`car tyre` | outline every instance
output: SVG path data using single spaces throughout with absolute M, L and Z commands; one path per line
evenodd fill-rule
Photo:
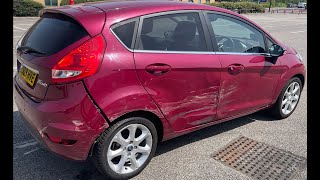
M 300 79 L 296 77 L 295 77 L 291 79 L 290 79 L 283 88 L 276 102 L 270 109 L 271 112 L 273 116 L 277 119 L 283 119 L 288 117 L 293 113 L 299 102 L 301 94 L 302 88 L 303 87 Z M 292 106 L 291 109 L 288 107 L 287 111 L 285 106 Z M 292 104 L 293 105 L 288 105 L 290 101 Z M 284 102 L 288 102 L 288 103 L 284 103 Z
M 93 150 L 92 160 L 95 165 L 100 172 L 105 176 L 111 179 L 128 179 L 133 177 L 139 174 L 147 165 L 149 163 L 155 152 L 158 141 L 157 131 L 154 125 L 150 120 L 140 117 L 130 117 L 122 120 L 116 123 L 103 132 L 103 134 L 98 138 L 95 146 Z M 122 151 L 122 155 L 112 158 L 113 153 L 118 151 Z M 134 127 L 136 127 L 135 134 L 133 140 L 130 132 L 133 132 Z M 139 137 L 143 136 L 147 136 L 140 144 L 136 144 L 143 139 Z M 150 149 L 147 157 L 147 151 L 145 147 L 149 147 Z M 127 159 L 123 166 L 121 167 L 125 159 Z M 138 152 L 144 148 L 144 150 L 140 152 Z M 119 144 L 118 141 L 122 141 Z M 116 150 L 112 150 L 113 147 Z

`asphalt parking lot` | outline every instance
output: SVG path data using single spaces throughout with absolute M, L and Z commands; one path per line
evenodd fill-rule
M 298 107 L 290 117 L 283 120 L 274 121 L 265 113 L 261 112 L 233 120 L 197 131 L 159 144 L 157 150 L 156 154 L 144 171 L 133 179 L 191 179 L 240 180 L 250 179 L 249 177 L 218 162 L 211 158 L 211 154 L 215 152 L 234 139 L 242 135 L 255 140 L 266 143 L 304 157 L 307 157 L 307 87 L 305 84 Z M 26 180 L 31 179 L 54 179 L 58 180 L 75 179 L 104 179 L 95 169 L 93 165 L 89 162 L 76 162 L 63 159 L 52 154 L 43 149 L 39 145 L 26 130 L 21 120 L 15 104 L 13 104 L 13 169 L 14 179 L 22 179 Z M 302 55 L 305 65 L 307 65 L 307 14 L 250 14 L 245 16 L 259 24 L 268 31 L 276 38 L 295 48 Z M 13 30 L 13 51 L 18 40 L 23 34 L 38 18 L 18 18 L 14 17 Z M 297 180 L 307 179 L 307 169 L 305 169 L 294 178 Z M 16 60 L 15 53 L 13 53 L 13 76 L 16 72 Z

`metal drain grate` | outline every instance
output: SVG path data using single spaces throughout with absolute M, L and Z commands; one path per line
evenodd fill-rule
M 290 152 L 282 150 L 260 142 L 241 136 L 228 144 L 222 149 L 212 155 L 214 159 L 239 171 L 255 179 L 262 180 L 288 180 L 293 178 L 301 170 L 306 167 L 307 159 L 301 156 L 296 155 Z

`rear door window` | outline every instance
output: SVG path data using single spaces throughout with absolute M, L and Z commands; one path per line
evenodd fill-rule
M 21 46 L 25 46 L 34 49 L 47 55 L 51 55 L 56 53 L 82 38 L 88 35 L 85 29 L 78 23 L 73 19 L 67 16 L 60 14 L 54 14 L 48 13 L 43 15 L 43 16 L 27 33 L 21 42 Z
M 163 15 L 147 18 L 143 20 L 141 32 L 138 47 L 138 49 L 145 50 L 150 50 L 173 51 L 207 51 L 206 43 L 202 26 L 199 15 L 198 13 L 192 13 L 182 13 Z

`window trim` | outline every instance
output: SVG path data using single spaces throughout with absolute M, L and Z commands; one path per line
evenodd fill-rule
M 211 41 L 214 48 L 213 50 L 217 52 L 217 54 L 237 54 L 241 55 L 246 54 L 255 54 L 259 55 L 263 54 L 265 55 L 268 53 L 250 53 L 232 52 L 223 52 L 219 51 L 217 44 L 216 37 L 215 39 L 215 34 L 209 20 L 208 14 L 212 14 L 225 16 L 231 18 L 238 20 L 248 25 L 256 30 L 262 34 L 265 48 L 266 48 L 266 34 L 264 31 L 248 21 L 240 17 L 226 13 L 214 11 L 210 11 L 204 10 L 206 11 L 203 11 L 210 34 Z M 273 43 L 274 42 L 272 38 L 269 37 L 269 39 L 272 39 Z
M 224 54 L 225 55 L 229 54 L 236 55 L 243 55 L 247 56 L 254 55 L 265 56 L 269 53 L 251 53 L 229 52 L 223 52 L 217 51 L 218 49 L 216 41 L 215 36 L 211 36 L 213 30 L 210 24 L 207 13 L 215 14 L 219 14 L 231 17 L 239 20 L 251 26 L 263 34 L 265 45 L 266 43 L 266 38 L 268 38 L 274 43 L 275 43 L 274 39 L 267 35 L 264 31 L 247 21 L 239 17 L 229 14 L 215 11 L 201 10 L 172 10 L 174 11 L 169 11 L 150 14 L 132 18 L 121 21 L 114 24 L 110 26 L 109 30 L 124 47 L 129 51 L 133 53 L 135 52 L 140 53 L 148 53 L 171 54 L 201 54 L 216 55 L 220 54 L 220 55 Z M 169 14 L 188 13 L 189 12 L 197 12 L 199 15 L 203 30 L 208 51 L 172 51 L 150 50 L 141 50 L 137 49 L 139 44 L 138 40 L 140 37 L 142 27 L 143 19 L 156 16 L 165 15 Z M 130 48 L 125 45 L 115 33 L 112 29 L 124 24 L 132 22 L 132 21 L 136 21 L 131 47 Z
M 134 17 L 136 18 L 133 18 L 122 21 L 119 22 L 110 26 L 110 31 L 116 38 L 128 51 L 132 52 L 135 50 L 133 49 L 134 47 L 137 35 L 137 31 L 140 18 L 138 17 Z M 116 34 L 113 30 L 114 29 L 120 26 L 124 25 L 128 23 L 134 22 L 135 21 L 134 29 L 131 45 L 130 47 L 127 47 L 122 41 Z
M 266 53 L 249 53 L 231 52 L 219 52 L 201 51 L 170 51 L 152 50 L 139 50 L 137 49 L 132 52 L 137 53 L 143 53 L 166 54 L 196 54 L 213 55 L 239 55 L 250 56 L 254 55 L 259 56 L 266 56 L 270 54 Z
M 213 51 L 211 51 L 212 47 L 212 45 L 209 40 L 210 36 L 209 32 L 208 34 L 208 29 L 205 22 L 203 14 L 202 15 L 201 10 L 176 10 L 172 11 L 168 11 L 156 13 L 145 15 L 140 17 L 139 25 L 138 26 L 138 30 L 137 34 L 134 48 L 134 52 L 138 52 L 161 53 L 170 53 L 174 52 L 176 54 L 205 54 Z M 206 51 L 172 51 L 154 50 L 145 50 L 139 49 L 140 37 L 143 23 L 144 19 L 154 17 L 166 15 L 175 14 L 181 14 L 184 13 L 197 13 L 199 16 L 200 22 L 203 30 L 205 41 L 206 47 Z

